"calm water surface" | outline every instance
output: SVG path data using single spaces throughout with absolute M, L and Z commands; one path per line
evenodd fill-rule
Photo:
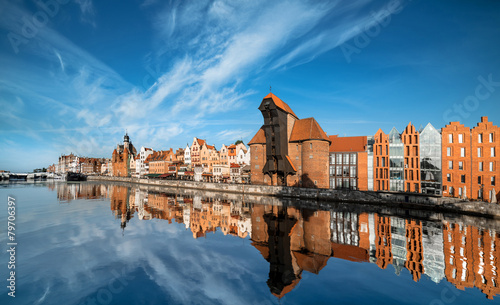
M 364 211 L 362 206 L 345 206 L 299 202 L 284 202 L 277 199 L 247 197 L 184 190 L 179 193 L 151 188 L 114 184 L 49 182 L 34 184 L 1 184 L 0 241 L 2 248 L 0 268 L 3 284 L 0 304 L 364 304 L 500 304 L 499 276 L 500 238 L 498 222 L 476 218 L 437 214 L 408 218 L 402 213 Z M 16 299 L 7 296 L 7 209 L 8 195 L 15 197 L 17 203 L 16 236 L 18 245 L 16 255 Z

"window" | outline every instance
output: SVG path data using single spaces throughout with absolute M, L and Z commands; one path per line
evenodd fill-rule
M 493 143 L 493 133 L 490 133 L 489 136 L 489 142 L 492 143 Z
M 449 143 L 453 143 L 453 136 L 454 135 L 450 134 L 448 136 L 448 141 Z
M 349 166 L 344 166 L 343 169 L 343 176 L 345 177 L 349 177 Z
M 314 148 L 312 147 L 312 143 L 310 143 L 310 149 Z
M 451 174 L 447 174 L 447 181 L 450 182 L 451 182 Z
M 348 164 L 349 162 L 349 154 L 343 154 L 343 162 L 344 164 Z
M 463 143 L 463 134 L 459 134 L 458 137 L 458 141 L 459 143 Z
M 483 171 L 483 162 L 479 162 L 479 171 Z
M 495 157 L 495 147 L 491 147 L 491 157 Z
M 459 170 L 463 170 L 463 163 L 461 160 L 459 163 Z
M 356 164 L 356 160 L 357 156 L 356 154 L 351 154 L 350 157 L 350 163 L 352 164 Z
M 477 156 L 480 157 L 481 157 L 482 153 L 481 155 L 481 149 L 479 146 L 477 149 Z
M 447 156 L 451 156 L 451 147 L 447 147 Z
M 342 174 L 342 166 L 337 166 L 336 169 L 336 174 L 337 176 L 341 176 Z
M 336 163 L 338 164 L 342 164 L 342 154 L 336 154 Z
M 453 169 L 453 161 L 449 161 L 449 169 Z
M 459 196 L 462 196 L 462 188 L 459 188 Z
M 495 176 L 492 176 L 491 179 L 491 185 L 494 186 L 495 186 Z
M 356 175 L 356 167 L 352 166 L 350 168 L 350 175 L 351 177 L 355 177 Z
M 481 176 L 478 176 L 478 184 L 481 184 L 482 178 L 481 180 Z
M 463 148 L 460 148 L 460 151 L 461 157 L 465 157 L 465 148 L 461 147 Z
M 465 175 L 461 175 L 461 183 L 465 183 Z
M 489 170 L 491 173 L 494 169 L 493 168 L 493 164 L 495 163 L 491 162 L 489 164 Z
M 482 134 L 478 134 L 478 143 L 482 143 L 483 141 L 483 135 Z

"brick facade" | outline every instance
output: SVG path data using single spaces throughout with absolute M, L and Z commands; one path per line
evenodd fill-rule
M 404 188 L 405 192 L 420 192 L 420 175 L 419 140 L 420 134 L 410 122 L 401 135 L 404 146 L 404 166 L 405 164 L 404 173 Z
M 374 183 L 374 191 L 385 190 L 389 190 L 389 139 L 388 135 L 384 133 L 380 128 L 374 136 L 373 153 L 373 165 L 374 173 L 373 177 Z
M 252 184 L 279 185 L 285 184 L 293 186 L 327 188 L 329 187 L 329 147 L 330 141 L 314 118 L 308 118 L 299 120 L 288 105 L 271 93 L 264 98 L 259 109 L 263 113 L 265 123 L 250 142 L 251 180 Z
M 470 198 L 479 199 L 491 202 L 494 191 L 497 198 L 500 190 L 496 182 L 500 176 L 500 158 L 498 154 L 500 150 L 500 141 L 497 140 L 500 135 L 500 128 L 489 122 L 487 117 L 482 117 L 480 122 L 471 131 L 472 159 L 472 163 L 471 167 L 472 171 L 471 190 Z
M 500 176 L 500 158 L 498 154 L 500 147 L 498 139 L 500 132 L 499 128 L 488 121 L 487 117 L 482 117 L 480 122 L 472 130 L 457 122 L 452 122 L 442 129 L 442 166 L 443 188 L 443 196 L 454 197 L 465 197 L 469 199 L 489 201 L 496 200 L 500 194 L 497 184 L 498 177 Z

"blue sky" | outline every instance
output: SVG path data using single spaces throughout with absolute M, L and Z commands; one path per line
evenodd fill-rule
M 54 163 L 60 154 L 74 153 L 84 156 L 109 157 L 127 129 L 134 145 L 162 149 L 183 147 L 197 135 L 218 147 L 242 139 L 247 143 L 264 121 L 257 107 L 272 85 L 272 92 L 289 104 L 299 118 L 314 117 L 327 133 L 350 136 L 374 134 L 380 128 L 387 132 L 394 126 L 401 131 L 411 121 L 417 128 L 430 122 L 439 129 L 452 120 L 459 120 L 471 128 L 486 114 L 496 125 L 500 124 L 500 3 L 495 1 L 338 1 L 236 1 L 106 1 L 74 0 L 0 1 L 0 170 L 27 171 Z

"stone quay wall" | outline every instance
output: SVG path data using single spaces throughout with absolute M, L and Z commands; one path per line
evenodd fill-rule
M 166 180 L 141 178 L 98 176 L 88 176 L 88 181 L 108 181 L 130 183 L 143 185 L 183 189 L 189 189 L 200 190 L 208 192 L 217 192 L 238 194 L 245 195 L 245 197 L 263 196 L 290 199 L 311 200 L 329 202 L 349 202 L 365 204 L 384 205 L 398 208 L 431 210 L 437 212 L 447 212 L 496 218 L 500 218 L 500 205 L 485 202 L 460 200 L 456 198 L 442 197 L 413 193 L 403 193 L 345 190 L 275 186 L 244 184 L 233 184 L 201 182 L 177 180 Z

